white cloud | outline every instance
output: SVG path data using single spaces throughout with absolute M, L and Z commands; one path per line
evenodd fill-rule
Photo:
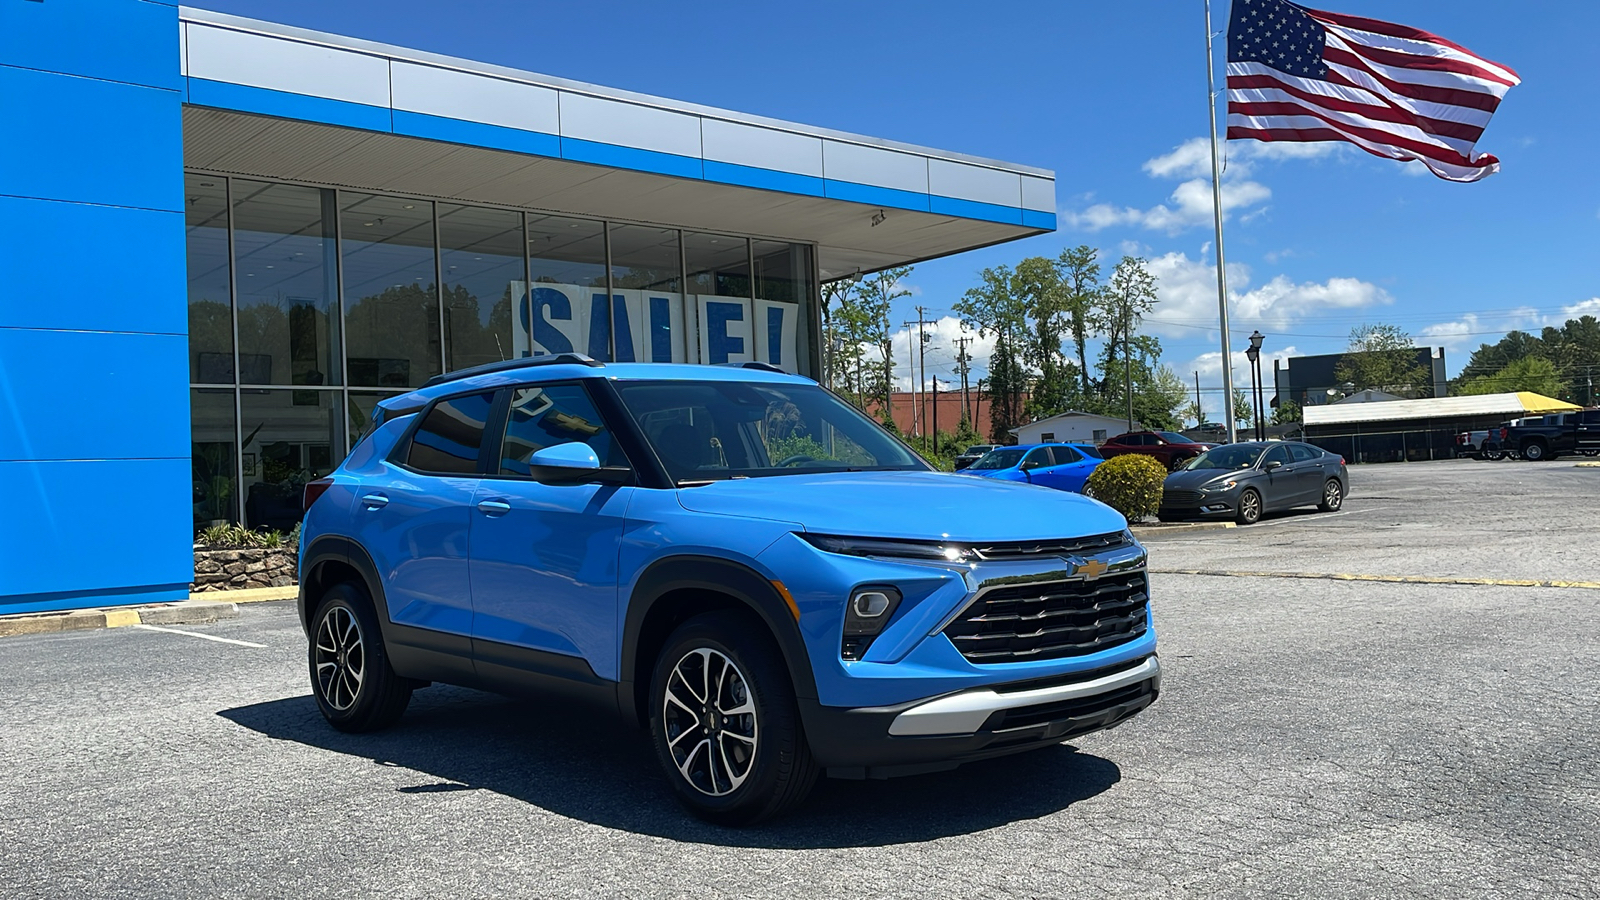
M 1331 310 L 1355 309 L 1392 303 L 1392 297 L 1379 286 L 1353 278 L 1335 277 L 1323 282 L 1295 282 L 1281 275 L 1251 290 L 1252 274 L 1249 266 L 1237 263 L 1228 265 L 1230 324 L 1247 323 L 1253 328 L 1281 330 L 1305 316 Z M 1196 338 L 1217 333 L 1217 290 L 1214 265 L 1203 259 L 1192 259 L 1184 253 L 1172 252 L 1148 260 L 1148 268 L 1158 279 L 1158 302 L 1144 326 L 1150 331 L 1166 338 Z
M 1214 210 L 1212 190 L 1208 179 L 1193 178 L 1178 185 L 1169 198 L 1169 204 L 1160 204 L 1147 210 L 1103 204 L 1095 204 L 1080 212 L 1066 211 L 1062 214 L 1067 225 L 1084 231 L 1096 232 L 1109 227 L 1131 225 L 1175 235 L 1189 228 L 1212 223 Z M 1255 181 L 1224 181 L 1222 193 L 1222 206 L 1225 219 L 1234 211 L 1254 206 L 1271 198 L 1270 188 Z
M 1063 210 L 1061 216 L 1067 226 L 1092 232 L 1119 226 L 1133 226 L 1174 234 L 1213 222 L 1214 210 L 1211 185 L 1211 148 L 1207 138 L 1191 138 L 1168 152 L 1145 161 L 1141 169 L 1154 178 L 1183 179 L 1164 204 L 1145 209 L 1100 202 L 1079 210 Z M 1221 197 L 1224 219 L 1237 210 L 1247 222 L 1264 214 L 1272 192 L 1266 185 L 1250 179 L 1255 162 L 1334 157 L 1345 149 L 1335 143 L 1248 142 L 1227 145 Z
M 1600 317 L 1600 297 L 1595 297 L 1570 306 L 1563 307 L 1563 313 L 1562 322 L 1553 324 L 1563 324 L 1566 320 L 1587 315 Z
M 931 389 L 934 377 L 938 379 L 941 390 L 960 386 L 959 375 L 956 370 L 959 338 L 971 339 L 966 349 L 970 357 L 969 385 L 975 387 L 978 378 L 987 376 L 987 364 L 995 343 L 994 336 L 980 336 L 976 331 L 965 330 L 959 317 L 943 316 L 925 326 L 925 351 L 917 361 L 919 368 L 925 359 L 926 373 L 919 372 L 924 389 Z M 910 391 L 916 380 L 910 367 L 917 332 L 914 328 L 900 328 L 891 335 L 896 391 Z M 876 349 L 869 349 L 869 358 L 876 358 Z
M 1220 350 L 1202 354 L 1180 365 L 1174 366 L 1174 371 L 1190 379 L 1191 386 L 1195 371 L 1199 373 L 1203 400 L 1208 387 L 1213 394 L 1221 386 L 1222 380 L 1220 363 L 1222 356 Z M 1275 350 L 1264 346 L 1261 363 L 1263 374 L 1269 395 L 1273 392 L 1271 373 L 1274 360 L 1286 360 L 1299 354 L 1298 348 L 1291 345 Z M 1241 350 L 1233 350 L 1230 354 L 1236 387 L 1247 387 L 1249 383 L 1249 362 L 1246 353 Z

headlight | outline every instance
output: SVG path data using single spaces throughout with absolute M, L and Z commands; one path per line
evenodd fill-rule
M 841 647 L 841 658 L 848 660 L 856 660 L 862 657 L 872 642 L 882 631 L 892 617 L 902 597 L 897 588 L 883 585 L 869 585 L 855 588 L 851 593 L 846 610 Z
M 1233 480 L 1230 480 L 1222 483 L 1205 486 L 1200 489 L 1203 493 L 1221 493 L 1231 490 L 1236 487 L 1238 482 Z
M 821 550 L 853 556 L 902 558 L 957 562 L 976 560 L 976 556 L 970 549 L 956 545 L 935 542 L 843 537 L 801 533 L 799 537 Z

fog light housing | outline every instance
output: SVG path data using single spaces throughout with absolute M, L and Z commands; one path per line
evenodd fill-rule
M 867 585 L 855 588 L 851 593 L 846 607 L 841 646 L 841 657 L 846 660 L 857 660 L 862 658 L 874 639 L 882 632 L 894 614 L 902 598 L 901 594 L 895 587 L 882 585 Z

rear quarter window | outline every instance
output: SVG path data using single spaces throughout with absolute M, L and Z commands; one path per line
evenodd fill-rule
M 440 400 L 428 411 L 416 429 L 406 453 L 406 465 L 415 470 L 435 474 L 475 474 L 478 470 L 478 462 L 485 428 L 493 406 L 494 391 Z

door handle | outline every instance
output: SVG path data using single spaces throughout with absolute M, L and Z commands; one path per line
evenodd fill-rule
M 389 502 L 389 498 L 385 495 L 381 493 L 371 493 L 361 497 L 361 502 L 364 507 L 375 510 L 385 507 Z
M 477 503 L 478 509 L 485 514 L 491 516 L 502 516 L 511 512 L 511 504 L 502 500 L 484 500 Z

